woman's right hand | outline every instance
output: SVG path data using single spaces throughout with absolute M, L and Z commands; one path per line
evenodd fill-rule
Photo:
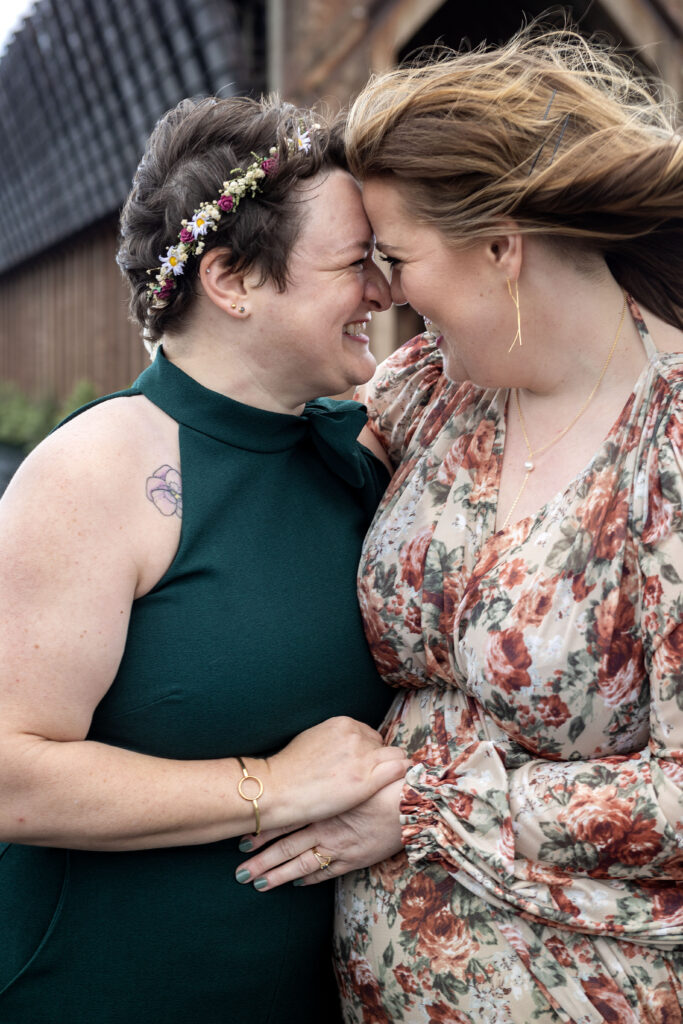
M 381 735 L 366 724 L 347 717 L 335 717 L 300 733 L 279 753 L 267 759 L 268 771 L 263 774 L 264 794 L 260 802 L 270 827 L 287 826 L 292 828 L 331 817 L 364 802 L 379 790 L 404 776 L 411 764 L 398 747 L 384 746 Z M 252 759 L 246 758 L 247 768 L 260 776 L 260 766 L 254 768 Z

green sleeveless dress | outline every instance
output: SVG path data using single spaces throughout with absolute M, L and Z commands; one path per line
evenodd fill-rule
M 269 755 L 302 730 L 341 713 L 378 725 L 390 703 L 391 692 L 379 678 L 366 645 L 357 601 L 355 579 L 361 544 L 388 477 L 382 465 L 355 440 L 366 419 L 359 404 L 321 399 L 307 404 L 300 418 L 248 407 L 204 388 L 160 354 L 124 395 L 144 395 L 179 423 L 183 502 L 180 545 L 172 565 L 150 593 L 134 603 L 125 650 L 116 679 L 94 713 L 89 738 L 160 757 L 195 759 Z M 232 839 L 206 845 L 117 853 L 90 852 L 0 844 L 0 1023 L 5 1024 L 330 1024 L 341 1019 L 330 963 L 333 885 L 287 886 L 263 894 L 234 880 L 235 867 L 245 859 Z M 157 466 L 140 466 L 140 487 Z

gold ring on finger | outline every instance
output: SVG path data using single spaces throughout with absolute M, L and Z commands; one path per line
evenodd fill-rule
M 311 851 L 315 857 L 318 862 L 320 869 L 324 871 L 328 869 L 332 861 L 332 857 L 327 857 L 319 853 L 316 847 L 313 847 Z

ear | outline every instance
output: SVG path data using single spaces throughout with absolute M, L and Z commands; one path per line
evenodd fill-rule
M 523 235 L 514 229 L 517 225 L 512 221 L 503 223 L 501 233 L 485 240 L 486 248 L 486 258 L 492 268 L 500 271 L 505 279 L 514 282 L 518 280 L 521 272 L 523 260 Z
M 201 258 L 199 269 L 199 280 L 205 294 L 214 305 L 230 316 L 240 320 L 246 319 L 250 314 L 247 301 L 248 293 L 244 274 L 234 272 L 227 264 L 227 250 L 220 248 L 213 248 Z

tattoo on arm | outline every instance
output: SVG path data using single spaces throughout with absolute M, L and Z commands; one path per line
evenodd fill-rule
M 182 485 L 180 472 L 168 465 L 162 465 L 146 481 L 146 496 L 164 516 L 176 515 L 182 520 Z

